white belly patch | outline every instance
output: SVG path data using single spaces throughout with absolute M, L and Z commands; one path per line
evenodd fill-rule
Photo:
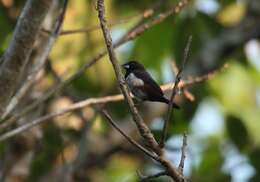
M 127 76 L 126 81 L 127 83 L 130 88 L 133 87 L 143 86 L 144 84 L 143 80 L 142 80 L 138 78 L 132 73 L 131 73 Z
M 144 85 L 144 84 L 143 80 L 142 80 L 138 78 L 132 73 L 128 75 L 126 79 L 126 82 L 130 89 L 133 95 L 134 95 L 138 98 L 140 99 L 144 99 L 146 98 L 146 94 L 144 93 L 142 93 L 144 92 L 137 87 L 139 87 Z

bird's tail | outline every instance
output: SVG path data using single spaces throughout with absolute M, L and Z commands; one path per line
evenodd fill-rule
M 167 104 L 169 104 L 170 101 L 166 98 L 164 96 L 163 99 L 161 101 Z M 180 108 L 177 104 L 173 102 L 173 107 L 177 109 L 181 109 Z

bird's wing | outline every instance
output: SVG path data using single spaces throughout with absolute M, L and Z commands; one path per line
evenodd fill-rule
M 163 93 L 160 87 L 159 86 L 153 79 L 148 72 L 144 71 L 135 71 L 134 74 L 137 78 L 141 79 L 145 83 L 144 85 L 144 89 L 151 92 L 152 93 L 156 94 L 157 95 L 163 96 Z

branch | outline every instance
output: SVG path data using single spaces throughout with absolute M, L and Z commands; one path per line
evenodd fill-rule
M 11 41 L 1 60 L 0 71 L 0 116 L 3 112 L 9 102 L 16 89 L 19 82 L 21 73 L 22 73 L 27 62 L 30 56 L 36 39 L 37 39 L 40 28 L 43 21 L 51 5 L 53 0 L 28 0 L 26 3 L 24 8 L 19 18 Z
M 106 23 L 106 20 L 104 15 L 105 11 L 104 4 L 104 0 L 98 0 L 97 3 L 97 8 L 100 24 L 103 34 L 109 57 L 114 69 L 118 83 L 123 94 L 125 99 L 129 105 L 132 116 L 139 130 L 139 131 L 143 138 L 151 148 L 156 154 L 161 154 L 161 150 L 158 150 L 157 143 L 149 129 L 144 123 L 142 119 L 134 105 L 133 101 L 125 84 L 124 77 L 122 73 L 121 68 L 115 55 L 115 53 L 113 47 L 112 39 Z
M 127 23 L 132 20 L 134 19 L 141 18 L 146 19 L 152 16 L 154 13 L 153 9 L 148 9 L 143 12 L 136 15 L 131 16 L 117 21 L 114 21 L 108 24 L 109 28 L 110 27 L 121 24 Z M 90 27 L 84 28 L 75 29 L 67 30 L 62 30 L 59 35 L 61 36 L 74 34 L 83 33 L 87 33 L 101 29 L 99 25 L 95 25 Z M 50 30 L 42 29 L 41 30 L 42 32 L 46 34 L 50 34 L 51 32 Z
M 181 150 L 181 158 L 178 168 L 178 169 L 183 175 L 184 164 L 186 156 L 185 151 L 185 150 L 187 146 L 187 135 L 185 132 L 183 135 L 183 142 Z
M 129 136 L 120 129 L 118 125 L 114 122 L 112 118 L 107 112 L 107 111 L 102 110 L 104 111 L 100 112 L 103 114 L 108 121 L 115 129 L 119 131 L 120 135 L 121 134 L 133 145 L 144 153 L 151 158 L 155 160 L 158 160 L 157 156 L 156 156 L 142 146 Z
M 108 96 L 99 98 L 92 98 L 84 100 L 85 101 L 78 102 L 62 110 L 55 112 L 49 114 L 27 123 L 19 127 L 0 136 L 0 142 L 2 142 L 29 129 L 34 126 L 42 123 L 45 121 L 49 121 L 53 118 L 78 109 L 84 108 L 84 107 L 93 105 L 98 104 L 105 104 L 111 102 L 116 102 L 121 101 L 124 99 L 123 95 L 119 94 L 119 95 Z M 198 83 L 204 80 L 206 80 L 210 78 L 214 75 L 223 70 L 223 68 L 227 68 L 226 67 L 225 65 L 222 69 L 218 70 L 216 70 L 213 72 L 194 79 L 191 79 L 187 81 L 181 81 L 179 85 L 180 88 L 189 86 L 193 84 L 194 83 Z M 171 84 L 167 84 L 160 87 L 165 91 L 168 90 L 171 90 L 172 85 Z M 181 160 L 181 161 L 185 161 L 183 155 Z M 168 165 L 170 164 L 166 162 L 167 166 Z M 159 159 L 157 160 L 162 160 L 163 158 Z M 186 150 L 184 149 L 184 147 L 182 151 Z M 181 154 L 184 155 L 184 152 Z M 186 144 L 182 145 L 185 146 L 185 145 Z
M 30 122 L 28 122 L 24 125 L 19 127 L 4 134 L 0 136 L 0 142 L 19 134 L 31 128 L 36 125 L 40 124 L 49 120 L 55 117 L 60 116 L 78 109 L 84 108 L 84 107 L 96 105 L 101 104 L 105 104 L 113 102 L 116 102 L 124 100 L 124 98 L 122 94 L 117 94 L 119 95 L 114 95 L 97 98 L 90 98 L 73 104 L 62 110 L 48 114 Z M 222 71 L 226 68 L 227 68 L 227 65 L 224 65 L 223 67 L 219 69 L 205 75 L 198 77 L 193 78 L 186 80 L 181 80 L 179 84 L 178 85 L 178 89 L 182 89 L 183 88 L 188 87 L 194 84 L 200 83 L 207 80 L 212 78 L 218 73 Z M 161 86 L 162 90 L 164 91 L 171 90 L 172 88 L 172 84 L 166 84 Z M 3 129 L 12 124 L 13 123 L 7 122 L 0 125 L 0 129 Z
M 158 178 L 159 177 L 168 175 L 166 171 L 164 171 L 151 175 L 145 176 L 141 174 L 141 173 L 137 171 L 137 174 L 140 179 L 140 181 L 144 181 L 149 180 L 154 178 Z
M 183 94 L 189 101 L 193 102 L 195 100 L 195 96 L 186 88 L 183 88 L 181 89 Z M 176 76 L 179 70 L 175 62 L 176 61 L 171 61 L 172 69 L 175 76 L 176 79 Z M 180 90 L 179 88 L 178 90 Z
M 115 42 L 114 48 L 118 48 L 119 47 L 125 43 L 139 36 L 147 30 L 148 30 L 147 26 L 148 27 L 150 28 L 160 23 L 165 20 L 165 19 L 171 15 L 176 14 L 182 10 L 183 8 L 187 6 L 190 1 L 191 0 L 180 0 L 178 4 L 176 6 L 172 7 L 167 11 L 164 13 L 162 13 L 151 21 L 140 25 L 141 22 L 143 22 L 142 18 L 137 24 L 137 26 L 135 26 L 128 32 L 116 43 Z M 89 68 L 106 55 L 108 53 L 105 51 L 99 53 L 96 57 L 89 61 L 80 68 L 79 71 L 74 74 L 66 80 L 63 82 L 57 85 L 43 96 L 27 107 L 19 113 L 5 121 L 5 122 L 9 121 L 8 122 L 12 123 L 16 121 L 17 119 L 26 114 L 51 97 L 58 91 L 65 87 L 67 85 L 72 81 L 77 78 L 84 73 Z
M 71 112 L 77 109 L 80 109 L 84 107 L 96 105 L 101 104 L 106 104 L 112 102 L 116 102 L 124 100 L 124 98 L 122 94 L 117 94 L 119 95 L 114 95 L 97 98 L 90 98 L 76 103 L 66 108 L 66 112 L 62 112 L 59 114 L 57 114 L 61 112 L 58 112 L 55 114 L 53 113 L 47 114 L 53 116 L 50 118 L 45 116 L 47 116 L 48 115 L 43 116 L 40 118 L 37 118 L 41 121 L 38 124 L 48 120 L 42 120 L 41 118 L 46 118 L 50 119 L 66 113 Z M 212 72 L 202 76 L 188 79 L 189 80 L 181 80 L 179 84 L 178 85 L 178 89 L 182 89 L 207 80 L 212 78 L 217 74 L 227 68 L 227 65 L 224 65 L 223 67 L 217 70 L 212 71 Z M 7 120 L 7 121 L 1 124 L 0 126 L 0 130 L 2 130 L 6 128 L 12 124 L 15 120 Z M 170 83 L 171 84 L 166 84 L 161 86 L 161 89 L 164 91 L 172 90 L 172 84 Z M 25 130 L 29 129 L 35 125 L 29 124 L 31 123 L 35 123 L 35 119 L 34 121 L 28 122 L 27 123 L 28 125 L 26 129 L 25 127 Z
M 0 136 L 0 141 L 1 141 L 5 140 L 31 128 L 36 125 L 40 124 L 49 120 L 55 117 L 57 117 L 76 110 L 81 109 L 85 107 L 97 105 L 110 103 L 113 102 L 123 101 L 124 99 L 123 95 L 122 94 L 118 94 L 118 95 L 107 96 L 98 98 L 90 98 L 73 104 L 64 109 L 51 113 L 36 119 L 32 121 L 28 122 L 24 125 L 19 127 L 4 134 Z M 169 85 L 164 85 L 162 86 L 164 90 L 170 90 L 171 88 L 171 84 L 167 84 Z M 1 125 L 0 124 L 0 129 L 2 129 L 6 127 L 6 124 L 10 125 L 12 123 L 8 123 L 8 122 Z
M 39 53 L 36 58 L 37 60 L 36 62 L 37 64 L 32 72 L 27 78 L 24 83 L 18 91 L 13 97 L 10 102 L 7 106 L 4 113 L 3 114 L 0 118 L 4 119 L 12 112 L 23 97 L 27 92 L 28 90 L 33 84 L 36 80 L 36 76 L 38 72 L 45 64 L 47 60 L 47 58 L 54 44 L 56 39 L 59 34 L 62 24 L 64 20 L 65 14 L 67 8 L 68 0 L 64 0 L 62 10 L 55 23 L 53 29 L 50 33 L 48 39 L 45 44 L 44 44 L 42 49 Z
M 173 87 L 172 92 L 170 99 L 170 101 L 168 107 L 167 117 L 164 123 L 162 136 L 160 142 L 160 147 L 163 148 L 165 144 L 166 136 L 167 138 L 168 127 L 169 121 L 170 123 L 171 116 L 173 109 L 173 104 L 174 98 L 177 92 L 179 82 L 181 81 L 181 75 L 183 71 L 183 70 L 188 58 L 188 54 L 189 52 L 192 39 L 192 36 L 190 36 L 187 43 L 184 51 L 184 55 L 181 68 L 179 69 L 175 79 L 175 82 Z
M 166 11 L 153 18 L 152 20 L 142 25 L 138 26 L 129 32 L 118 41 L 119 44 L 124 43 L 127 41 L 132 40 L 147 30 L 158 24 L 162 22 L 172 15 L 177 14 L 191 2 L 191 0 L 179 0 L 176 6 L 174 6 L 170 8 Z M 118 45 L 116 44 L 115 44 L 116 46 Z
M 168 173 L 168 175 L 172 177 L 176 182 L 181 182 L 185 181 L 185 179 L 182 174 L 179 173 L 174 166 L 172 166 L 170 162 L 166 160 L 163 154 L 163 151 L 159 146 L 153 135 L 147 125 L 146 125 L 136 109 L 125 84 L 123 75 L 121 69 L 114 52 L 113 45 L 109 30 L 108 29 L 106 24 L 106 20 L 104 14 L 105 13 L 104 0 L 98 0 L 97 3 L 98 16 L 100 21 L 100 23 L 105 41 L 109 56 L 109 58 L 113 66 L 119 86 L 130 108 L 131 113 L 139 132 L 144 140 L 152 150 L 152 151 L 156 153 L 158 157 L 158 162 L 165 168 Z

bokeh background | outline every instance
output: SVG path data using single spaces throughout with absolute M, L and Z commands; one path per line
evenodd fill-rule
M 170 135 L 167 141 L 167 156 L 174 164 L 178 164 L 180 157 L 180 150 L 182 143 L 182 132 L 188 132 L 188 139 L 187 158 L 185 162 L 184 174 L 193 181 L 198 182 L 230 181 L 235 182 L 260 181 L 260 45 L 259 41 L 260 33 L 260 0 L 195 0 L 177 15 L 168 18 L 132 41 L 125 44 L 116 50 L 120 63 L 135 59 L 142 62 L 158 83 L 163 84 L 174 82 L 174 75 L 172 69 L 172 63 L 181 64 L 184 49 L 189 35 L 193 36 L 192 45 L 188 62 L 184 70 L 183 79 L 192 78 L 210 73 L 214 70 L 220 70 L 214 77 L 202 83 L 193 85 L 187 89 L 194 95 L 194 101 L 190 101 L 180 92 L 175 101 L 181 106 L 181 110 L 175 111 L 169 129 Z M 56 181 L 131 182 L 138 181 L 137 170 L 145 174 L 151 174 L 161 170 L 158 166 L 132 146 L 110 126 L 97 110 L 101 107 L 105 107 L 124 130 L 136 136 L 136 129 L 125 102 L 115 102 L 101 106 L 87 107 L 67 115 L 50 120 L 0 144 L 0 181 Z M 82 65 L 106 48 L 100 28 L 83 33 L 60 35 L 49 56 L 48 65 L 38 73 L 39 78 L 14 113 L 19 112 L 24 107 L 43 95 L 57 83 L 67 78 L 78 70 Z M 22 119 L 21 123 L 51 112 L 64 108 L 75 102 L 88 98 L 105 96 L 119 93 L 114 74 L 111 64 L 106 56 L 50 99 Z M 174 0 L 145 1 L 135 0 L 112 0 L 106 2 L 106 14 L 108 21 L 114 23 L 111 27 L 113 41 L 117 40 L 128 30 L 137 23 L 144 11 L 154 6 L 158 6 L 156 14 L 166 10 L 178 1 Z M 63 27 L 64 30 L 93 27 L 99 24 L 95 7 L 95 1 L 70 0 Z M 8 45 L 18 17 L 25 2 L 24 0 L 0 0 L 0 53 L 2 54 Z M 145 103 L 137 107 L 157 138 L 159 138 L 163 121 L 166 115 L 167 108 L 163 104 L 155 103 Z M 168 181 L 171 179 L 162 177 L 152 181 Z M 221 70 L 225 64 L 229 65 Z

